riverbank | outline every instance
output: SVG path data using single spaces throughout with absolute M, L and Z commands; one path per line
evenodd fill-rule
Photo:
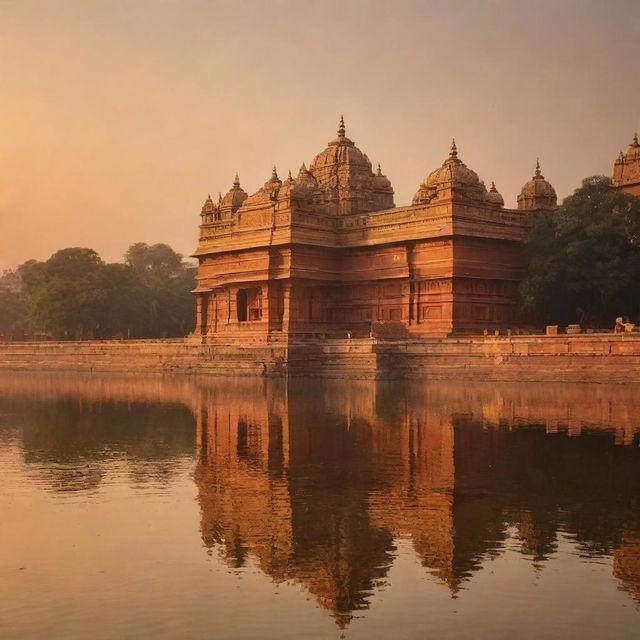
M 258 342 L 204 344 L 193 339 L 136 341 L 30 342 L 0 343 L 0 370 L 24 370 L 199 373 L 217 375 L 302 376 L 373 379 L 454 379 L 508 381 L 555 381 L 640 383 L 640 334 L 580 334 L 576 335 L 485 336 L 438 339 L 381 340 L 377 338 Z

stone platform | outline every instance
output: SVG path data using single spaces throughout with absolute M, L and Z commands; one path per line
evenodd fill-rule
M 558 381 L 640 383 L 640 335 L 614 334 L 582 334 L 553 336 L 467 337 L 462 338 L 381 340 L 377 338 L 283 340 L 278 342 L 220 342 L 206 345 L 195 339 L 139 341 L 30 342 L 0 343 L 0 370 L 32 370 L 193 373 L 219 375 L 296 376 L 372 379 L 452 379 L 508 381 Z

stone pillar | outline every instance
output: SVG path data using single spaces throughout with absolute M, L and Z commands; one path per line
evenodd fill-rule
M 292 285 L 289 281 L 282 286 L 283 292 L 282 298 L 283 310 L 282 331 L 286 332 L 289 331 L 290 326 L 291 296 Z
M 215 294 L 212 292 L 206 294 L 206 322 L 205 331 L 207 335 L 208 335 L 216 331 L 214 329 L 216 321 Z
M 280 289 L 278 281 L 269 280 L 263 287 L 263 320 L 267 321 L 267 331 L 277 331 L 280 327 L 279 310 L 280 306 L 279 301 L 279 295 Z
M 267 330 L 270 325 L 270 299 L 269 301 L 270 289 L 269 283 L 268 281 L 261 286 L 262 296 L 262 313 L 261 320 L 267 325 Z
M 202 308 L 203 298 L 202 294 L 196 294 L 196 322 L 195 327 L 194 334 L 198 336 L 202 335 Z

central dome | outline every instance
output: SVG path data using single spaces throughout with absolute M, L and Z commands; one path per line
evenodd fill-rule
M 309 168 L 309 172 L 315 180 L 320 194 L 324 201 L 322 208 L 330 215 L 340 215 L 369 212 L 393 207 L 393 191 L 390 187 L 384 191 L 376 189 L 376 178 L 369 159 L 346 135 L 344 120 L 341 116 L 336 138 L 328 143 L 327 148 L 315 157 Z
M 346 137 L 346 132 L 343 118 L 341 117 L 337 138 L 329 142 L 327 148 L 316 156 L 310 166 L 309 171 L 318 179 L 317 173 L 322 173 L 326 167 L 331 167 L 338 164 L 347 164 L 359 167 L 365 171 L 369 177 L 373 177 L 372 165 L 367 156 L 356 147 L 353 141 Z

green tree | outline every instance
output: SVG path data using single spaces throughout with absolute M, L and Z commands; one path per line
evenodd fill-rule
M 183 261 L 181 256 L 165 244 L 148 245 L 139 242 L 128 249 L 124 263 L 106 264 L 94 250 L 81 248 L 70 248 L 59 251 L 44 262 L 30 261 L 20 266 L 16 273 L 0 275 L 0 336 L 13 336 L 26 330 L 38 333 L 46 333 L 58 339 L 182 337 L 192 330 L 195 320 L 195 303 L 191 291 L 195 285 L 195 268 Z
M 64 339 L 72 338 L 79 339 L 100 335 L 102 331 L 102 321 L 105 316 L 110 291 L 106 275 L 105 264 L 94 250 L 83 248 L 69 248 L 58 251 L 44 263 L 30 261 L 19 268 L 22 279 L 29 326 L 33 331 L 49 333 L 57 338 Z
M 19 339 L 24 335 L 25 327 L 25 311 L 23 297 L 21 291 L 21 281 L 18 272 L 14 270 L 4 270 L 0 276 L 0 340 L 6 340 Z
M 26 326 L 26 315 L 23 298 L 19 292 L 11 291 L 7 289 L 0 289 L 0 340 L 15 339 L 21 338 L 24 334 Z
M 121 338 L 134 338 L 144 336 L 147 329 L 145 321 L 145 307 L 146 289 L 133 269 L 128 265 L 119 263 L 105 264 L 105 277 L 108 288 L 108 298 L 102 323 L 105 333 L 108 337 Z
M 144 288 L 144 292 L 140 298 L 146 308 L 144 314 L 146 325 L 145 335 L 157 337 L 169 336 L 174 337 L 184 336 L 192 330 L 195 322 L 195 301 L 191 291 L 195 286 L 195 267 L 184 262 L 182 256 L 174 251 L 170 246 L 162 243 L 151 245 L 144 243 L 136 243 L 129 248 L 125 254 L 125 262 L 137 275 Z
M 522 309 L 527 318 L 536 323 L 578 323 L 593 327 L 612 327 L 616 316 L 628 316 L 636 323 L 640 318 L 640 199 L 613 188 L 609 177 L 596 176 L 583 180 L 581 187 L 568 197 L 556 211 L 540 215 L 534 223 L 526 243 L 528 259 L 528 273 L 521 286 Z

